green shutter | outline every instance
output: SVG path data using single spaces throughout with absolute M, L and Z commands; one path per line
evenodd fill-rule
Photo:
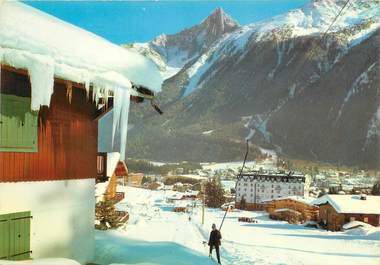
M 10 241 L 10 222 L 9 222 L 11 214 L 7 214 L 5 215 L 0 215 L 0 260 L 2 259 L 6 259 L 9 257 Z
M 30 212 L 21 212 L 17 213 L 0 215 L 0 259 L 19 260 L 29 259 L 31 251 L 30 250 L 30 222 L 31 216 Z
M 31 99 L 27 97 L 20 97 L 12 95 L 0 94 L 0 152 L 37 152 L 38 142 L 37 132 L 38 128 L 38 112 L 32 111 L 30 109 Z

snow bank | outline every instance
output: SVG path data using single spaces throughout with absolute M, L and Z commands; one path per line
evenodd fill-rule
M 48 259 L 41 259 L 25 261 L 10 261 L 0 260 L 0 265 L 19 265 L 23 264 L 32 265 L 79 265 L 81 264 L 71 259 L 55 258 L 50 258 Z
M 347 231 L 343 232 L 348 235 L 355 236 L 360 236 L 370 240 L 375 240 L 380 241 L 380 229 L 379 227 L 375 227 L 366 223 L 361 222 L 357 221 L 353 221 L 344 225 L 343 228 Z
M 367 227 L 372 227 L 372 226 L 366 223 L 358 221 L 351 221 L 351 222 L 344 224 L 343 227 L 344 230 L 347 230 L 359 227 L 364 227 L 369 228 Z
M 103 200 L 103 196 L 105 193 L 109 184 L 109 181 L 105 181 L 107 182 L 101 182 L 96 184 L 95 187 L 95 194 L 96 202 L 99 202 Z

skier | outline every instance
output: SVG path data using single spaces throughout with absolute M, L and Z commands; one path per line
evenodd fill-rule
M 221 244 L 221 235 L 220 231 L 216 229 L 216 225 L 214 224 L 212 224 L 212 231 L 211 231 L 208 244 L 210 248 L 209 252 L 209 256 L 211 257 L 213 248 L 215 247 L 218 263 L 221 264 L 220 260 L 220 256 L 219 247 Z

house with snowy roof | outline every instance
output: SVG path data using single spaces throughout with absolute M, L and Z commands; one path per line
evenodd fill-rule
M 140 55 L 113 44 L 91 33 L 39 11 L 20 2 L 8 1 L 0 1 L 0 62 L 1 66 L 0 113 L 0 259 L 19 259 L 55 257 L 67 257 L 83 263 L 91 261 L 94 249 L 95 181 L 97 174 L 98 123 L 100 118 L 112 109 L 114 124 L 111 132 L 119 131 L 119 145 L 125 147 L 129 105 L 130 101 L 153 100 L 155 90 L 159 91 L 162 82 L 160 74 L 153 63 Z M 120 148 L 120 160 L 124 159 L 124 148 Z
M 350 222 L 357 221 L 363 222 L 375 226 L 380 226 L 380 196 L 356 195 L 335 195 L 327 194 L 313 201 L 313 204 L 319 206 L 319 220 L 328 230 L 339 231 L 343 229 L 345 224 Z
M 301 196 L 287 196 L 274 199 L 267 201 L 265 209 L 269 214 L 270 218 L 278 220 L 285 220 L 291 223 L 302 223 L 306 221 L 318 221 L 318 217 L 319 211 L 318 206 L 313 205 L 312 202 L 315 198 L 305 198 Z
M 121 201 L 124 198 L 126 190 L 126 186 L 128 182 L 128 169 L 124 161 L 120 160 L 120 152 L 111 152 L 109 153 L 98 153 L 97 159 L 97 163 L 96 194 L 95 194 L 97 202 L 101 200 L 111 200 L 115 202 Z

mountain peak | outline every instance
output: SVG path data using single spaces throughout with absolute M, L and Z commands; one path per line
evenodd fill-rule
M 222 16 L 226 14 L 222 8 L 221 7 L 217 7 L 209 16 L 209 17 L 216 16 Z
M 227 14 L 224 11 L 221 7 L 217 7 L 203 22 L 200 25 L 209 29 L 211 29 L 210 33 L 217 35 L 222 35 L 227 32 L 231 32 L 232 31 L 240 26 L 238 22 L 233 19 Z
M 175 34 L 162 34 L 154 39 L 150 44 L 150 45 L 165 61 L 170 67 L 181 68 L 189 61 L 199 56 L 208 50 L 215 43 L 229 33 L 234 31 L 240 27 L 240 25 L 228 15 L 224 12 L 222 8 L 218 7 L 205 19 L 200 23 Z

